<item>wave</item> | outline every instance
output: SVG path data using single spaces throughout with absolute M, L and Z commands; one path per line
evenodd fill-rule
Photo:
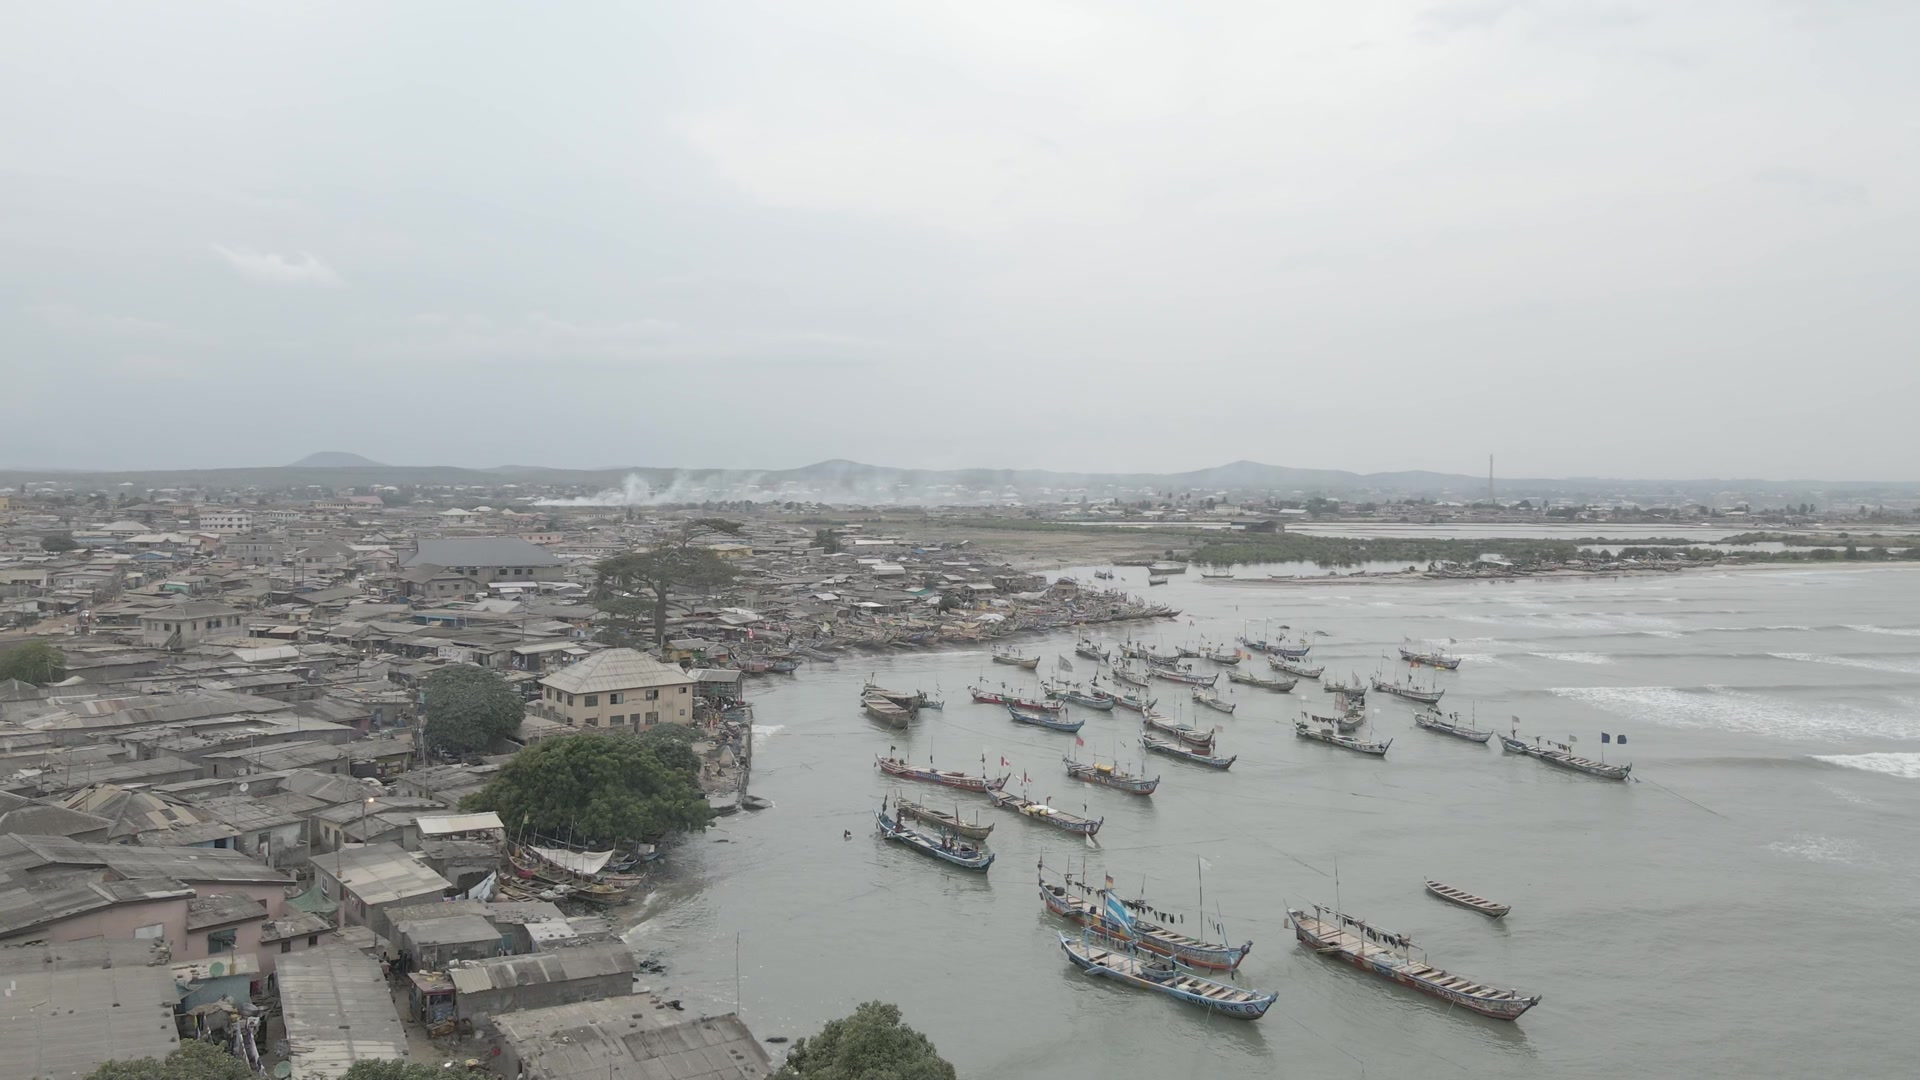
M 1799 653 L 1769 653 L 1768 656 L 1784 660 L 1840 666 L 1872 671 L 1902 674 L 1920 674 L 1920 660 L 1900 661 L 1890 661 L 1839 656 Z
M 1886 627 L 1870 624 L 1843 624 L 1843 628 L 1865 633 L 1906 637 L 1920 637 L 1920 628 L 1904 627 Z
M 1545 659 L 1571 663 L 1595 665 L 1607 665 L 1615 662 L 1611 657 L 1591 652 L 1530 652 L 1528 655 Z
M 1836 741 L 1866 738 L 1920 740 L 1920 717 L 1905 711 L 1878 710 L 1840 703 L 1806 704 L 1738 689 L 1711 686 L 1691 689 L 1671 687 L 1556 687 L 1546 691 L 1555 697 L 1580 702 L 1613 714 L 1658 726 L 1728 731 L 1787 739 Z
M 1777 853 L 1803 858 L 1809 861 L 1852 865 L 1865 861 L 1872 861 L 1872 857 L 1855 841 L 1819 835 L 1804 834 L 1788 840 L 1777 841 L 1769 844 L 1768 849 Z
M 1882 752 L 1847 755 L 1810 755 L 1814 760 L 1838 766 L 1875 772 L 1906 779 L 1920 779 L 1920 753 L 1898 753 Z

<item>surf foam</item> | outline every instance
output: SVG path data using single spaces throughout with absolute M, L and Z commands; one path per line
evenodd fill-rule
M 1683 689 L 1672 687 L 1557 687 L 1548 693 L 1643 722 L 1668 727 L 1719 730 L 1798 740 L 1887 739 L 1920 739 L 1920 717 L 1906 712 L 1869 709 L 1841 703 L 1810 704 L 1722 687 Z
M 1906 779 L 1920 779 L 1920 753 L 1904 753 L 1882 752 L 1847 755 L 1812 755 L 1813 759 L 1839 766 L 1869 771 Z

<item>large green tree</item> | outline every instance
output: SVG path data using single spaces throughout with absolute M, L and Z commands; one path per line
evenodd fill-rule
M 244 1061 L 209 1043 L 193 1041 L 184 1043 L 164 1059 L 148 1058 L 105 1062 L 89 1075 L 88 1080 L 254 1080 L 253 1075 Z
M 524 711 L 523 700 L 496 670 L 457 663 L 434 671 L 424 682 L 425 737 L 430 747 L 458 754 L 478 753 L 490 749 L 501 739 L 518 731 Z
M 446 1069 L 417 1062 L 390 1060 L 361 1060 L 350 1066 L 340 1080 L 444 1080 L 447 1073 Z
M 63 534 L 55 534 L 44 537 L 40 540 L 40 546 L 44 551 L 55 553 L 70 551 L 82 546 L 69 535 Z
M 648 550 L 611 557 L 599 563 L 592 601 L 608 618 L 601 638 L 612 645 L 632 646 L 646 642 L 658 646 L 665 644 L 669 597 L 674 589 L 707 591 L 730 584 L 737 575 L 732 565 L 699 542 L 715 534 L 740 535 L 741 524 L 718 518 L 702 518 L 676 525 Z
M 700 761 L 689 745 L 693 733 L 676 725 L 665 725 L 639 734 L 573 735 L 546 739 L 517 754 L 483 789 L 463 802 L 463 809 L 496 812 L 511 831 L 529 830 L 594 846 L 605 846 L 706 826 L 712 814 L 699 785 Z
M 817 1036 L 796 1040 L 782 1069 L 774 1075 L 774 1080 L 956 1080 L 955 1067 L 940 1057 L 929 1038 L 901 1022 L 899 1007 L 878 1001 L 861 1004 L 851 1016 L 828 1022 Z
M 66 658 L 61 650 L 43 641 L 33 641 L 19 645 L 0 653 L 0 681 L 14 679 L 31 684 L 42 685 L 60 681 L 66 677 Z

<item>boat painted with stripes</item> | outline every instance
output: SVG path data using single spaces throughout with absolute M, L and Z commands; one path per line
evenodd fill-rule
M 996 778 L 935 769 L 930 766 L 922 768 L 900 759 L 887 757 L 876 757 L 876 764 L 884 773 L 904 779 L 941 785 L 967 791 L 982 792 L 1002 789 L 1011 777 L 1011 772 Z
M 1279 693 L 1291 692 L 1297 684 L 1297 678 L 1277 679 L 1264 678 L 1245 671 L 1233 670 L 1227 673 L 1229 681 L 1233 683 L 1247 685 Z
M 1295 722 L 1295 732 L 1297 737 L 1318 741 L 1366 755 L 1384 757 L 1391 745 L 1391 738 L 1383 743 L 1370 742 L 1340 733 L 1330 727 L 1315 727 L 1304 720 Z
M 1150 735 L 1143 735 L 1141 740 L 1143 747 L 1150 751 L 1223 771 L 1229 769 L 1237 759 L 1237 755 L 1222 758 L 1211 755 L 1174 741 Z
M 1131 794 L 1142 796 L 1151 796 L 1160 784 L 1160 777 L 1148 778 L 1121 770 L 1114 764 L 1092 762 L 1083 763 L 1067 758 L 1062 760 L 1070 778 L 1109 787 Z
M 1140 951 L 1122 950 L 1106 941 L 1085 933 L 1077 940 L 1061 932 L 1059 938 L 1062 949 L 1073 964 L 1089 974 L 1109 978 L 1127 985 L 1156 992 L 1234 1018 L 1252 1020 L 1262 1017 L 1278 998 L 1273 991 L 1254 991 L 1200 977 L 1163 958 L 1152 958 Z
M 1042 876 L 1039 881 L 1040 897 L 1050 913 L 1086 928 L 1094 935 L 1124 947 L 1135 946 L 1147 952 L 1175 959 L 1188 966 L 1219 971 L 1235 971 L 1253 949 L 1252 940 L 1236 945 L 1220 941 L 1211 942 L 1179 933 L 1140 916 L 1144 905 L 1132 904 L 1128 913 L 1131 925 L 1124 929 L 1104 912 L 1102 892 L 1067 875 L 1063 884 L 1054 884 Z M 1121 900 L 1122 908 L 1129 908 L 1128 901 Z
M 986 840 L 996 826 L 992 823 L 968 822 L 959 817 L 957 805 L 952 813 L 902 798 L 897 797 L 892 801 L 896 816 L 903 820 L 919 820 L 939 827 L 958 836 L 979 840 Z
M 1494 732 L 1474 728 L 1467 724 L 1462 724 L 1457 713 L 1443 715 L 1436 709 L 1428 707 L 1415 715 L 1414 722 L 1419 728 L 1485 745 Z
M 1010 705 L 1006 707 L 1011 721 L 1064 733 L 1076 733 L 1084 726 L 1085 720 L 1069 717 L 1063 712 L 1027 709 L 1014 705 Z
M 1002 791 L 987 793 L 990 801 L 995 807 L 1012 811 L 1024 817 L 1072 834 L 1091 837 L 1097 835 L 1105 819 L 1092 819 L 1060 810 L 1040 801 Z
M 1404 935 L 1387 932 L 1336 911 L 1316 905 L 1311 910 L 1289 909 L 1288 916 L 1299 942 L 1319 954 L 1353 965 L 1361 970 L 1488 1017 L 1513 1021 L 1540 1002 L 1541 996 L 1482 984 L 1432 966 L 1424 957 L 1413 957 L 1416 946 Z
M 900 844 L 918 852 L 970 871 L 985 873 L 994 861 L 994 853 L 964 840 L 949 836 L 933 836 L 911 828 L 882 809 L 876 812 L 877 830 L 883 838 Z
M 1532 757 L 1560 768 L 1604 779 L 1624 781 L 1630 777 L 1632 765 L 1614 765 L 1575 755 L 1568 745 L 1540 741 L 1537 737 L 1531 745 L 1516 736 L 1500 735 L 1500 741 L 1504 750 Z
M 1237 708 L 1237 702 L 1226 701 L 1210 690 L 1204 690 L 1196 688 L 1191 693 L 1191 699 L 1197 704 L 1213 710 L 1231 715 Z
M 1212 729 L 1203 729 L 1177 723 L 1173 718 L 1154 712 L 1143 713 L 1143 723 L 1147 728 L 1172 736 L 1183 744 L 1202 749 L 1209 749 L 1216 739 L 1216 731 Z

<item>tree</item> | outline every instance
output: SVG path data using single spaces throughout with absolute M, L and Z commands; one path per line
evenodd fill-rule
M 796 1040 L 782 1069 L 774 1075 L 774 1080 L 956 1080 L 955 1068 L 939 1056 L 930 1039 L 902 1023 L 900 1010 L 894 1005 L 875 1001 L 862 1004 L 851 1016 L 828 1022 L 817 1036 Z
M 0 681 L 11 679 L 38 685 L 44 685 L 60 681 L 66 677 L 65 656 L 61 650 L 43 641 L 32 641 L 0 653 Z
M 40 540 L 40 546 L 44 551 L 52 553 L 60 553 L 73 550 L 82 546 L 69 535 L 65 534 L 55 534 L 44 537 Z
M 434 671 L 424 682 L 425 737 L 430 747 L 458 754 L 482 752 L 518 730 L 525 709 L 520 697 L 497 671 L 461 663 Z
M 611 557 L 598 564 L 593 603 L 610 618 L 602 639 L 610 644 L 631 646 L 650 638 L 653 645 L 663 646 L 666 639 L 666 620 L 670 593 L 675 587 L 708 590 L 730 584 L 736 576 L 732 565 L 695 541 L 716 533 L 739 535 L 741 524 L 717 518 L 702 518 L 680 524 L 650 550 Z M 650 620 L 650 636 L 641 632 Z
M 671 723 L 632 736 L 579 734 L 548 739 L 525 749 L 506 764 L 485 788 L 463 801 L 463 809 L 496 812 L 511 831 L 528 830 L 600 847 L 706 826 L 712 814 L 699 785 L 701 762 L 689 745 L 698 733 Z
M 163 1060 L 151 1058 L 105 1062 L 89 1075 L 88 1080 L 253 1080 L 253 1074 L 242 1060 L 209 1043 L 195 1041 L 184 1043 Z
M 841 549 L 839 534 L 835 530 L 829 529 L 822 529 L 815 532 L 813 544 L 822 549 L 824 553 L 829 555 L 839 553 Z
M 405 1062 L 397 1060 L 361 1060 L 353 1064 L 342 1076 L 341 1080 L 444 1080 L 445 1069 L 416 1062 Z

